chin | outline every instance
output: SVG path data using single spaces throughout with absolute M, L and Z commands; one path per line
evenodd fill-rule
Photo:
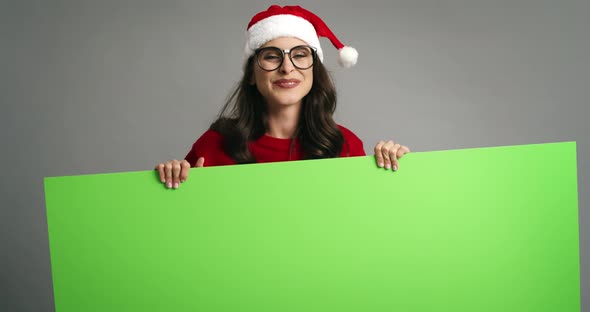
M 276 105 L 280 107 L 284 107 L 288 106 L 299 105 L 302 103 L 302 98 L 300 97 L 291 97 L 283 98 L 285 97 L 281 98 L 274 98 L 272 102 Z
M 298 98 L 296 99 L 295 99 L 279 102 L 281 105 L 288 106 L 297 105 L 301 105 L 302 101 L 302 98 Z

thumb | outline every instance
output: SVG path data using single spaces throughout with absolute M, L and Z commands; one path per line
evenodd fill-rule
M 204 157 L 200 157 L 200 159 L 199 157 L 196 163 L 196 166 L 194 167 L 204 167 L 204 163 L 205 161 Z

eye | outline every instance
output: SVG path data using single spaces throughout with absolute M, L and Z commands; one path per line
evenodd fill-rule
M 298 48 L 291 51 L 291 56 L 294 58 L 304 58 L 308 57 L 311 53 L 312 52 L 308 49 L 310 48 L 302 47 L 300 48 Z
M 272 62 L 280 62 L 282 58 L 282 52 L 280 52 L 273 50 L 266 50 L 268 51 L 263 51 L 260 56 L 263 61 Z

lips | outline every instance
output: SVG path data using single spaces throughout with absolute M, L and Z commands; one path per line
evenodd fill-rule
M 274 81 L 273 84 L 281 88 L 288 88 L 286 89 L 297 87 L 300 83 L 300 81 L 296 79 L 279 79 L 281 80 Z

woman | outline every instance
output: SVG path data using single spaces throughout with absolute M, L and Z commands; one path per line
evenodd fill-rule
M 244 75 L 223 109 L 218 119 L 194 144 L 183 161 L 172 160 L 156 165 L 161 181 L 169 188 L 177 188 L 187 179 L 190 167 L 211 166 L 353 156 L 365 156 L 363 143 L 353 132 L 335 123 L 333 117 L 336 105 L 336 93 L 333 83 L 322 63 L 323 55 L 318 36 L 327 37 L 339 51 L 339 63 L 346 67 L 354 66 L 358 53 L 353 48 L 343 46 L 320 18 L 298 6 L 273 6 L 255 15 L 248 26 L 245 54 Z M 407 147 L 390 141 L 381 141 L 374 147 L 377 164 L 381 168 L 397 170 L 399 158 L 410 151 Z

